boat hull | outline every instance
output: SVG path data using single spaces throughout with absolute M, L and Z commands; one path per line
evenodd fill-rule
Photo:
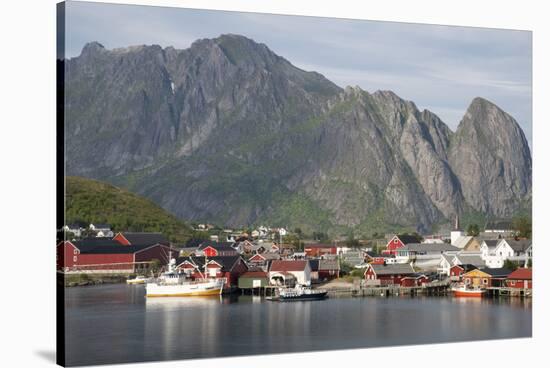
M 282 302 L 303 301 L 307 301 L 322 300 L 326 298 L 327 293 L 325 290 L 325 292 L 310 294 L 304 294 L 297 296 L 280 296 L 277 298 L 273 300 L 276 300 Z
M 134 279 L 130 280 L 126 280 L 127 284 L 131 285 L 142 284 L 146 284 L 147 280 L 137 280 Z
M 148 283 L 146 286 L 146 297 L 182 297 L 205 296 L 221 295 L 223 291 L 224 284 L 224 280 L 214 280 L 209 282 L 197 283 L 167 284 L 167 285 L 152 283 Z
M 456 297 L 482 297 L 485 292 L 485 290 L 453 290 L 453 295 Z

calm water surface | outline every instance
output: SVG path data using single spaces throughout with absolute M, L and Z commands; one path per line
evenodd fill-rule
M 81 365 L 198 358 L 368 347 L 523 337 L 531 337 L 531 300 L 511 299 L 492 300 L 443 297 L 399 297 L 333 298 L 322 301 L 282 303 L 263 301 L 259 297 L 243 296 L 228 298 L 211 297 L 197 298 L 145 298 L 144 285 L 116 285 L 67 288 L 66 293 L 66 365 Z

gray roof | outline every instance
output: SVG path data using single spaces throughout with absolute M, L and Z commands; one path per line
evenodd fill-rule
M 440 252 L 453 251 L 457 252 L 461 250 L 460 249 L 450 244 L 444 243 L 410 243 L 399 249 L 397 251 L 405 250 L 417 252 Z
M 498 244 L 500 241 L 500 239 L 496 239 L 498 240 L 486 240 L 484 241 L 488 248 L 495 248 Z
M 480 243 L 484 240 L 497 240 L 501 239 L 502 234 L 491 232 L 482 232 L 476 237 L 480 242 Z
M 456 256 L 459 262 L 459 264 L 471 264 L 479 268 L 480 267 L 484 267 L 486 266 L 485 262 L 481 257 L 480 255 L 466 255 L 462 254 Z
M 319 262 L 318 269 L 321 270 L 339 270 L 340 268 L 338 260 L 334 259 L 329 260 L 327 259 L 320 259 Z
M 471 236 L 461 236 L 455 241 L 454 246 L 455 246 L 462 249 L 463 248 L 470 242 L 473 237 Z
M 514 251 L 518 252 L 523 251 L 525 251 L 532 245 L 532 241 L 528 239 L 520 240 L 518 240 L 506 239 L 506 241 Z
M 492 276 L 493 277 L 507 277 L 512 271 L 506 268 L 482 268 L 484 269 L 480 269 L 480 271 L 484 272 Z
M 378 275 L 387 275 L 398 274 L 402 275 L 409 274 L 414 274 L 415 272 L 413 268 L 410 264 L 399 264 L 379 265 L 375 265 L 371 264 L 370 266 L 374 271 Z
M 452 260 L 454 259 L 454 255 L 449 255 L 443 254 L 442 257 L 450 264 L 448 265 L 452 265 Z

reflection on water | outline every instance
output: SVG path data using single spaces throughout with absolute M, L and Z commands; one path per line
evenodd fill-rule
M 206 307 L 210 305 L 216 305 L 222 303 L 228 303 L 228 300 L 224 300 L 223 296 L 206 296 L 184 297 L 159 297 L 145 298 L 145 305 L 147 311 L 152 310 L 150 311 L 160 308 L 165 311 L 170 310 L 175 308 Z
M 454 298 L 448 297 L 333 298 L 322 301 L 283 303 L 271 302 L 257 296 L 170 298 L 145 298 L 144 286 L 111 285 L 105 286 L 67 289 L 66 312 L 67 334 L 67 361 L 69 365 L 75 365 L 211 357 L 250 354 L 288 352 L 442 342 L 531 336 L 531 300 L 513 299 Z

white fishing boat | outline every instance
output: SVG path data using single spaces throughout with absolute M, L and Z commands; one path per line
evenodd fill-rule
M 177 272 L 175 268 L 175 259 L 170 259 L 167 271 L 161 274 L 157 280 L 146 284 L 146 297 L 173 297 L 200 296 L 221 295 L 226 282 L 226 278 L 208 278 L 204 276 L 207 272 L 200 273 L 202 277 L 194 280 L 190 279 L 183 273 Z

